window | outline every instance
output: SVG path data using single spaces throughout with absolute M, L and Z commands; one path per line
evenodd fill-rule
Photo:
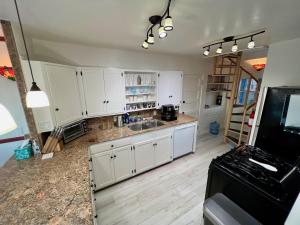
M 250 80 L 245 78 L 240 80 L 238 96 L 237 100 L 237 104 L 242 105 L 246 104 L 245 103 L 245 100 L 247 92 L 248 82 Z M 247 104 L 252 104 L 255 100 L 255 93 L 257 86 L 257 82 L 255 80 L 251 79 L 249 95 L 248 94 L 248 99 Z

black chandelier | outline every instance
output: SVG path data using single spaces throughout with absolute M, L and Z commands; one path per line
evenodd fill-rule
M 250 34 L 237 36 L 231 36 L 223 38 L 222 41 L 217 41 L 203 46 L 204 51 L 203 54 L 204 56 L 208 56 L 210 54 L 210 50 L 211 46 L 219 45 L 219 46 L 216 50 L 216 54 L 221 54 L 223 53 L 223 49 L 222 46 L 224 43 L 233 42 L 235 42 L 234 43 L 231 48 L 231 52 L 234 53 L 238 51 L 239 49 L 237 42 L 238 41 L 243 39 L 250 38 L 250 39 L 247 46 L 249 48 L 247 49 L 252 49 L 255 47 L 255 43 L 254 38 L 255 36 L 260 34 L 265 33 L 265 29 L 261 31 L 255 32 Z
M 168 3 L 167 9 L 166 10 L 163 14 L 162 16 L 158 15 L 154 15 L 148 18 L 151 24 L 151 25 L 148 29 L 146 34 L 146 38 L 143 43 L 142 46 L 144 49 L 148 49 L 150 43 L 150 45 L 153 45 L 154 44 L 154 40 L 153 29 L 156 25 L 159 25 L 158 31 L 159 37 L 161 39 L 166 37 L 167 35 L 167 31 L 169 31 L 173 30 L 173 23 L 172 18 L 170 15 L 169 10 L 171 2 L 171 0 L 169 0 Z

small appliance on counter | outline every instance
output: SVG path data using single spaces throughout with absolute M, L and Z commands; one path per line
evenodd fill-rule
M 167 105 L 162 105 L 161 110 L 161 120 L 166 121 L 170 121 L 177 120 L 176 110 L 174 106 L 175 105 L 169 104 Z
M 76 122 L 66 126 L 63 129 L 63 137 L 64 143 L 68 143 L 73 140 L 83 135 L 87 132 L 87 124 L 85 120 L 81 120 L 81 121 Z
M 227 153 L 212 160 L 209 168 L 205 199 L 211 198 L 217 193 L 222 193 L 241 208 L 263 224 L 284 224 L 287 217 L 300 191 L 300 94 L 300 88 L 292 87 L 276 87 L 268 89 L 257 136 L 255 146 L 244 145 L 236 147 Z

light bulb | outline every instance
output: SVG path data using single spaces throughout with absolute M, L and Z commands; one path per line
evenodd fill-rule
M 142 45 L 142 46 L 144 49 L 148 49 L 149 45 L 147 42 L 147 40 L 145 40 Z
M 1 117 L 0 126 L 0 135 L 2 135 L 12 131 L 16 129 L 17 127 L 15 121 L 10 113 L 6 108 L 6 107 L 1 104 L 0 105 L 0 119 Z
M 208 56 L 210 52 L 210 49 L 209 48 L 207 49 L 203 52 L 203 55 Z
M 32 82 L 32 86 L 30 90 L 26 95 L 26 104 L 28 108 L 36 108 L 45 107 L 49 106 L 49 101 L 47 96 L 45 92 L 40 90 L 40 89 L 36 84 L 35 82 Z
M 253 41 L 253 37 L 251 37 L 251 39 L 248 43 L 248 48 L 251 49 L 255 47 L 255 42 Z
M 154 36 L 151 32 L 151 34 L 149 34 L 147 41 L 148 44 L 154 44 Z
M 221 54 L 223 50 L 222 49 L 222 43 L 216 51 L 217 54 Z
M 233 53 L 234 52 L 237 52 L 238 50 L 238 46 L 236 42 L 235 40 L 235 42 L 231 49 Z
M 167 16 L 164 20 L 164 29 L 165 31 L 169 31 L 173 30 L 173 22 L 171 17 L 169 16 Z
M 160 26 L 158 30 L 159 34 L 159 38 L 165 38 L 167 36 L 167 32 L 165 30 L 163 26 Z

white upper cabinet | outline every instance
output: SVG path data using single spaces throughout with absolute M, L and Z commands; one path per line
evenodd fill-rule
M 124 113 L 125 109 L 125 81 L 124 76 L 121 70 L 117 69 L 104 69 L 104 80 L 105 84 L 106 102 L 106 108 L 107 114 L 113 114 Z
M 85 68 L 81 68 L 81 72 L 84 94 L 85 103 L 86 107 L 86 112 L 85 112 L 87 116 L 95 116 L 102 115 L 106 113 L 106 98 L 105 93 L 104 80 L 103 69 L 99 68 L 96 68 L 89 67 Z
M 172 104 L 178 106 L 181 104 L 182 96 L 182 72 L 178 71 L 161 71 L 160 73 L 159 71 L 158 82 L 158 104 L 159 109 L 162 105 L 168 104 Z
M 121 70 L 117 69 L 108 69 L 88 67 L 83 67 L 85 68 L 81 68 L 82 80 L 83 85 L 84 95 L 86 110 L 86 115 L 89 117 L 118 114 L 119 113 L 124 113 L 125 107 L 125 82 L 123 74 Z
M 80 97 L 79 88 L 77 79 L 76 74 L 76 67 L 57 65 L 45 64 L 45 70 L 47 75 L 49 88 L 51 93 L 52 105 L 51 106 L 55 116 L 56 120 L 56 125 L 61 126 L 80 119 L 82 118 L 82 111 Z

